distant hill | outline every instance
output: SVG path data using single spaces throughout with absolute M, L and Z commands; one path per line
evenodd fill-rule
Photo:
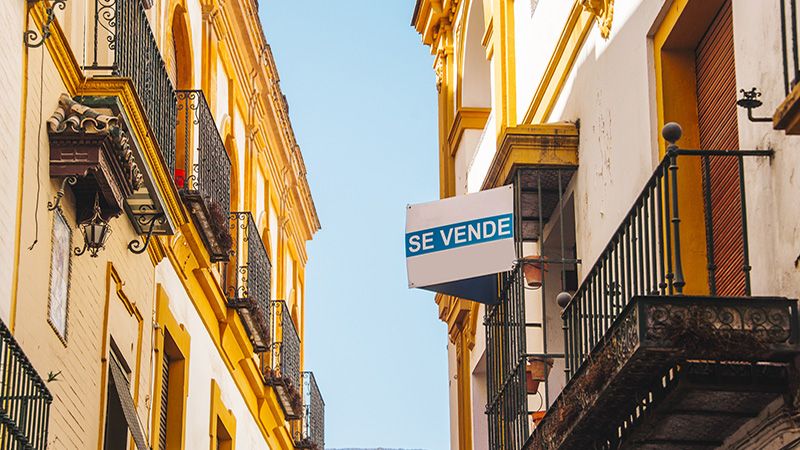
M 345 448 L 325 449 L 328 450 L 425 450 L 423 449 L 408 449 L 390 448 L 379 447 L 375 448 Z

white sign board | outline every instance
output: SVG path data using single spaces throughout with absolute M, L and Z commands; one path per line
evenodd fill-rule
M 405 246 L 409 288 L 419 288 L 473 278 L 511 270 L 516 258 L 514 235 L 513 204 L 513 185 L 498 188 L 432 202 L 407 206 Z

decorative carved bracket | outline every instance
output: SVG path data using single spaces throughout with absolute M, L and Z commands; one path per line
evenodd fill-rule
M 613 15 L 614 0 L 580 0 L 580 3 L 583 8 L 594 16 L 597 21 L 601 35 L 605 40 L 609 37 L 612 25 Z

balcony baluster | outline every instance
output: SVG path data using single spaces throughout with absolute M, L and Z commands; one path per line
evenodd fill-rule
M 230 230 L 235 247 L 224 267 L 225 290 L 228 296 L 228 306 L 237 310 L 247 330 L 256 353 L 269 351 L 270 335 L 270 310 L 269 305 L 271 270 L 271 264 L 251 214 L 247 212 L 235 212 L 230 214 Z

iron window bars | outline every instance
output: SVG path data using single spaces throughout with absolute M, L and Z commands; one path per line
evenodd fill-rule
M 287 419 L 301 419 L 302 401 L 300 387 L 300 339 L 287 304 L 282 300 L 276 300 L 272 302 L 275 334 L 273 341 L 268 365 L 264 368 L 264 377 L 267 384 L 275 387 L 279 397 Z
M 110 75 L 130 78 L 137 92 L 138 97 L 146 113 L 150 127 L 170 173 L 174 173 L 175 165 L 175 147 L 177 103 L 175 90 L 171 81 L 141 0 L 94 0 L 93 6 L 88 13 L 93 15 L 93 28 L 91 32 L 91 48 L 86 50 L 91 63 L 83 68 L 88 71 L 109 71 Z
M 183 167 L 175 169 L 175 183 L 178 188 L 197 191 L 208 201 L 217 203 L 226 217 L 229 213 L 230 205 L 230 185 L 231 163 L 204 94 L 201 90 L 177 90 L 177 107 L 178 143 L 182 145 Z
M 534 393 L 528 392 L 527 377 L 527 362 L 538 357 L 544 365 L 565 358 L 560 349 L 547 345 L 550 333 L 561 333 L 557 326 L 548 332 L 548 302 L 554 303 L 555 295 L 566 288 L 566 270 L 580 262 L 567 250 L 566 237 L 573 232 L 564 226 L 566 187 L 575 171 L 575 167 L 545 166 L 530 166 L 517 169 L 513 179 L 514 189 L 515 237 L 518 256 L 523 256 L 523 242 L 539 242 L 539 258 L 520 260 L 513 270 L 499 275 L 499 304 L 486 307 L 484 322 L 486 333 L 487 413 L 489 449 L 520 450 L 530 433 L 532 412 L 529 402 L 530 397 L 540 395 L 541 389 Z M 549 285 L 542 269 L 542 283 L 538 290 L 538 300 L 530 296 L 526 299 L 524 266 L 531 263 L 541 267 L 550 266 L 560 274 L 560 282 Z M 557 242 L 559 248 L 554 251 L 546 251 L 543 247 L 545 224 L 557 217 L 560 226 L 551 235 Z M 549 406 L 549 378 L 546 374 L 540 408 Z M 532 353 L 527 341 L 538 332 L 541 339 L 540 343 L 532 342 L 540 352 Z M 533 319 L 536 308 L 531 305 L 539 301 L 540 320 Z
M 0 372 L 2 376 L 0 383 L 0 448 L 7 450 L 43 450 L 47 448 L 49 412 L 53 398 L 46 386 L 18 344 L 5 324 L 0 321 Z
M 234 249 L 224 267 L 225 288 L 228 298 L 228 306 L 237 310 L 247 330 L 255 352 L 267 352 L 270 348 L 270 302 L 271 263 L 251 213 L 247 212 L 232 212 L 230 216 L 230 229 Z
M 302 411 L 302 419 L 292 422 L 293 437 L 296 448 L 315 450 L 324 450 L 324 411 L 325 405 L 313 373 L 307 371 L 302 373 L 303 404 Z
M 233 244 L 227 224 L 227 219 L 230 212 L 230 187 L 231 163 L 218 131 L 211 111 L 201 90 L 177 91 L 178 103 L 178 115 L 177 142 L 182 149 L 179 155 L 182 167 L 175 170 L 174 181 L 209 253 L 211 262 L 219 262 L 227 259 Z

